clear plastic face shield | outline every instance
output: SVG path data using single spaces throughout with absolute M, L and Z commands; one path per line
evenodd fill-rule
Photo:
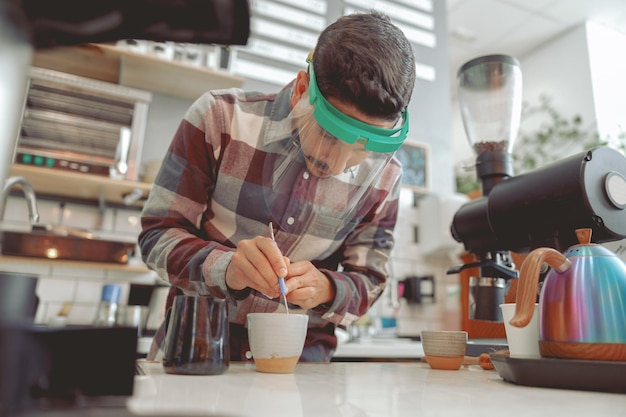
M 283 137 L 266 138 L 266 143 L 270 143 L 264 169 L 264 184 L 271 184 L 271 188 L 265 191 L 265 201 L 273 219 L 282 228 L 297 232 L 296 221 L 303 228 L 311 221 L 330 220 L 343 225 L 353 217 L 363 217 L 370 209 L 371 204 L 367 204 L 367 196 L 372 194 L 385 168 L 393 157 L 394 153 L 403 143 L 408 131 L 408 116 L 406 112 L 393 128 L 389 128 L 365 123 L 343 113 L 324 98 L 317 87 L 313 67 L 310 62 L 308 91 L 298 101 L 282 124 Z

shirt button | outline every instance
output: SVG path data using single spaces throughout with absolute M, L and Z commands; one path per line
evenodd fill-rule
M 295 221 L 296 220 L 292 217 L 289 217 L 287 220 L 288 225 L 293 225 Z
M 252 358 L 252 354 L 251 351 L 246 351 L 245 354 L 246 359 L 250 359 Z
M 309 174 L 308 172 L 304 172 L 303 175 L 303 177 L 305 180 L 309 178 Z

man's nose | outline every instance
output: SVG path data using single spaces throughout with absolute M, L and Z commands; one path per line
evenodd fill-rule
M 339 148 L 335 150 L 331 160 L 332 162 L 330 167 L 332 175 L 337 175 L 342 173 L 347 168 L 348 162 L 352 156 L 352 150 L 344 149 Z

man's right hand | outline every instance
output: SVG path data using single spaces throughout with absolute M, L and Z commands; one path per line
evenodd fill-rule
M 270 297 L 276 297 L 280 296 L 280 291 L 278 281 L 278 277 L 285 277 L 288 272 L 287 268 L 289 263 L 289 259 L 283 256 L 279 249 L 273 240 L 267 237 L 258 236 L 254 238 L 243 240 L 238 243 L 237 248 L 226 271 L 226 283 L 228 287 L 234 290 L 241 290 L 247 287 L 254 289 Z

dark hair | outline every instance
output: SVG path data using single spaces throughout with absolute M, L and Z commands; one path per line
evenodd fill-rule
M 391 120 L 396 119 L 401 115 L 409 103 L 415 80 L 415 59 L 411 45 L 402 32 L 393 24 L 387 16 L 379 12 L 372 11 L 368 13 L 359 13 L 343 16 L 324 30 L 319 37 L 313 57 L 314 70 L 320 91 L 326 98 L 333 97 L 354 105 L 367 115 Z

